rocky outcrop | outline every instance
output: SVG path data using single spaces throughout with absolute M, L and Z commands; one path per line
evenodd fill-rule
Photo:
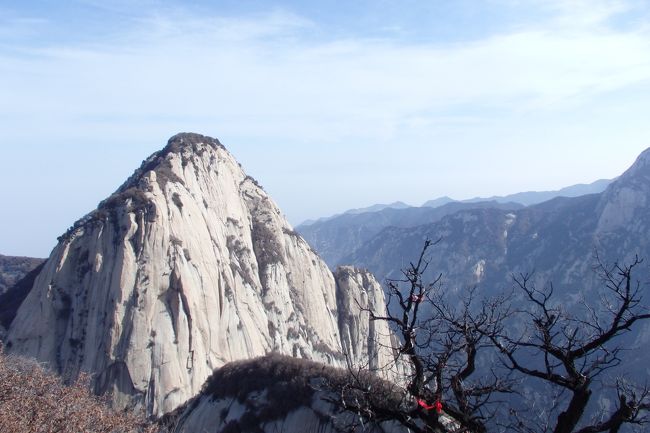
M 634 227 L 637 218 L 644 216 L 639 214 L 647 209 L 650 198 L 650 148 L 642 153 L 628 170 L 602 194 L 598 209 L 599 213 L 598 228 L 598 233 L 604 233 L 623 228 L 627 230 Z
M 196 394 L 212 371 L 231 361 L 275 352 L 345 366 L 344 352 L 350 352 L 355 362 L 367 362 L 368 353 L 383 359 L 379 349 L 367 349 L 370 332 L 382 339 L 384 334 L 370 329 L 375 325 L 349 322 L 359 311 L 352 299 L 360 299 L 361 305 L 383 306 L 381 289 L 365 274 L 350 270 L 338 286 L 331 272 L 302 238 L 293 231 L 273 201 L 241 167 L 217 140 L 196 134 L 180 134 L 171 138 L 165 149 L 150 156 L 117 191 L 63 234 L 10 326 L 6 342 L 11 351 L 47 362 L 52 368 L 71 379 L 83 371 L 96 374 L 95 388 L 98 393 L 110 393 L 118 406 L 139 405 L 154 416 L 169 412 Z M 390 347 L 388 336 L 380 347 Z
M 398 368 L 404 368 L 395 362 L 395 355 L 384 346 L 390 341 L 393 335 L 387 321 L 381 320 L 373 321 L 369 319 L 369 311 L 382 311 L 385 307 L 385 301 L 382 288 L 373 275 L 366 270 L 348 266 L 339 266 L 334 273 L 337 284 L 338 322 L 342 343 L 350 361 L 355 365 L 361 365 L 365 364 L 368 369 L 376 372 L 386 379 L 394 379 L 400 376 Z M 360 344 L 365 338 L 366 344 Z M 398 347 L 395 342 L 391 347 Z
M 356 413 L 345 411 L 339 403 L 342 390 L 352 396 L 353 392 L 348 387 L 355 382 L 347 369 L 339 369 L 308 361 L 275 355 L 250 360 L 231 363 L 218 370 L 210 377 L 201 393 L 164 419 L 164 423 L 171 426 L 174 433 L 188 433 L 208 431 L 227 432 L 274 432 L 297 433 L 310 432 L 333 433 L 342 431 L 375 433 L 402 432 L 407 430 L 393 422 L 374 423 L 363 419 Z M 383 404 L 392 409 L 400 405 L 409 405 L 404 396 L 404 391 L 390 383 L 366 375 L 367 386 L 372 386 L 374 403 Z M 415 401 L 410 404 L 415 408 Z
M 45 262 L 42 262 L 24 276 L 15 284 L 5 292 L 0 295 L 0 340 L 4 341 L 6 330 L 15 317 L 18 309 L 33 287 L 34 281 L 45 265 Z
M 17 257 L 7 256 L 0 254 L 0 296 L 13 286 L 31 271 L 44 262 L 44 259 L 27 257 Z

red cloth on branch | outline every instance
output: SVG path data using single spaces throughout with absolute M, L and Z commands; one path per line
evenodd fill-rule
M 441 414 L 442 410 L 442 403 L 438 400 L 433 404 L 430 405 L 426 403 L 427 402 L 423 400 L 418 398 L 417 401 L 418 405 L 422 407 L 423 409 L 428 410 L 435 409 L 437 413 Z

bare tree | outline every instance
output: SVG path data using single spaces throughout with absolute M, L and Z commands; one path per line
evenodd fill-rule
M 364 308 L 372 320 L 386 321 L 399 339 L 394 362 L 407 364 L 401 390 L 392 392 L 400 398 L 384 405 L 362 379 L 364 371 L 350 372 L 353 379 L 339 400 L 343 408 L 358 413 L 361 419 L 374 422 L 391 421 L 399 423 L 414 432 L 469 432 L 480 433 L 496 430 L 523 432 L 586 433 L 606 432 L 615 433 L 626 423 L 645 424 L 650 406 L 650 389 L 646 386 L 635 386 L 623 380 L 614 380 L 612 384 L 617 397 L 617 406 L 608 415 L 587 423 L 584 419 L 585 411 L 594 391 L 594 379 L 621 364 L 623 347 L 616 345 L 622 334 L 630 331 L 637 322 L 650 318 L 650 311 L 642 304 L 641 285 L 633 279 L 633 271 L 642 262 L 638 258 L 628 265 L 615 264 L 609 268 L 598 260 L 598 271 L 604 282 L 603 307 L 596 309 L 585 302 L 582 316 L 572 315 L 555 302 L 552 285 L 545 291 L 532 286 L 530 275 L 522 274 L 514 277 L 515 289 L 512 293 L 493 298 L 480 297 L 475 289 L 470 289 L 459 299 L 449 299 L 442 289 L 442 274 L 425 283 L 423 276 L 429 265 L 428 252 L 437 242 L 426 240 L 417 260 L 402 271 L 402 278 L 387 281 L 387 314 L 382 316 Z M 513 394 L 522 394 L 515 399 L 526 402 L 524 382 L 529 386 L 531 379 L 549 385 L 541 388 L 555 404 L 545 415 L 551 417 L 546 424 L 525 416 L 527 411 L 511 406 Z M 523 303 L 515 298 L 517 290 L 523 295 Z
M 526 301 L 524 307 L 516 313 L 527 326 L 517 334 L 510 332 L 493 333 L 488 337 L 504 357 L 504 365 L 509 370 L 548 384 L 555 395 L 568 394 L 567 398 L 557 402 L 556 416 L 543 428 L 538 425 L 528 425 L 520 419 L 509 426 L 512 430 L 525 432 L 538 431 L 552 431 L 556 433 L 572 433 L 618 432 L 624 423 L 646 423 L 645 413 L 650 406 L 647 384 L 635 387 L 621 380 L 614 380 L 618 403 L 616 408 L 598 420 L 585 422 L 584 417 L 587 406 L 593 396 L 595 380 L 621 364 L 623 353 L 618 337 L 630 331 L 635 323 L 650 318 L 650 310 L 642 304 L 641 284 L 633 278 L 633 271 L 642 261 L 637 257 L 628 265 L 616 263 L 608 267 L 597 257 L 596 271 L 604 284 L 599 308 L 584 300 L 581 311 L 572 314 L 553 298 L 554 290 L 552 285 L 545 289 L 538 289 L 533 285 L 529 274 L 521 274 L 514 277 L 516 288 L 522 292 Z
M 365 414 L 366 418 L 375 421 L 393 420 L 400 423 L 415 432 L 487 432 L 486 422 L 493 417 L 498 403 L 497 395 L 512 392 L 512 381 L 507 377 L 489 369 L 478 373 L 477 362 L 484 351 L 494 351 L 490 337 L 501 331 L 501 324 L 509 313 L 508 309 L 495 308 L 504 302 L 504 298 L 482 301 L 475 299 L 475 291 L 469 291 L 466 298 L 457 306 L 447 300 L 441 288 L 442 274 L 425 283 L 423 276 L 429 265 L 427 257 L 429 249 L 437 243 L 427 239 L 417 259 L 402 271 L 402 278 L 387 281 L 387 315 L 380 316 L 370 309 L 361 308 L 370 315 L 371 320 L 387 321 L 399 340 L 396 350 L 395 362 L 406 364 L 403 386 L 403 405 L 390 408 L 378 408 L 365 399 L 363 405 L 351 404 L 349 398 L 344 403 L 345 408 Z M 355 372 L 352 386 L 357 392 L 364 389 Z

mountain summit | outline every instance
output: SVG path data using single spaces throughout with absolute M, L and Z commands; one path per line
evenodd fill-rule
M 359 316 L 358 305 L 383 308 L 383 292 L 371 275 L 351 268 L 340 274 L 344 280 L 339 285 L 326 265 L 290 226 L 275 204 L 253 178 L 246 175 L 231 154 L 216 139 L 186 132 L 172 137 L 164 149 L 151 155 L 115 193 L 100 203 L 97 209 L 75 223 L 59 240 L 8 329 L 7 346 L 12 352 L 37 358 L 70 379 L 85 371 L 96 375 L 95 388 L 98 393 L 109 393 L 118 406 L 138 405 L 154 416 L 167 413 L 198 393 L 207 377 L 227 362 L 276 352 L 342 366 L 346 352 L 352 362 L 378 363 L 389 354 L 388 329 L 378 324 L 369 325 L 367 316 Z M 380 342 L 369 347 L 369 340 Z

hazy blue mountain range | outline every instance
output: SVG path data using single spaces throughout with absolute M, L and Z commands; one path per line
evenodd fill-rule
M 361 246 L 342 257 L 339 261 L 366 267 L 379 278 L 394 276 L 403 262 L 418 252 L 424 238 L 441 239 L 432 254 L 432 268 L 443 273 L 447 280 L 457 285 L 479 284 L 494 287 L 505 284 L 510 274 L 517 271 L 535 271 L 540 280 L 547 279 L 580 290 L 585 282 L 585 273 L 590 275 L 595 251 L 609 259 L 627 259 L 638 253 L 641 257 L 650 257 L 650 215 L 648 211 L 650 195 L 650 151 L 644 151 L 634 165 L 602 192 L 574 197 L 556 197 L 548 201 L 526 207 L 512 208 L 500 208 L 482 203 L 480 208 L 460 208 L 428 223 L 415 226 L 392 226 L 379 231 Z M 442 209 L 456 203 L 450 203 L 435 209 Z
M 596 302 L 604 289 L 603 283 L 594 270 L 598 257 L 608 265 L 617 261 L 628 263 L 637 256 L 646 260 L 637 274 L 647 302 L 650 297 L 647 284 L 650 271 L 650 154 L 649 149 L 641 154 L 631 168 L 608 186 L 603 192 L 570 198 L 560 197 L 532 206 L 511 210 L 485 207 L 472 209 L 463 209 L 445 216 L 436 221 L 414 227 L 387 227 L 340 261 L 369 269 L 380 280 L 398 277 L 401 269 L 417 256 L 425 239 L 441 240 L 430 252 L 429 276 L 442 274 L 444 291 L 460 294 L 469 287 L 475 287 L 482 293 L 490 295 L 510 290 L 513 286 L 512 274 L 533 273 L 532 283 L 540 287 L 548 287 L 552 282 L 557 297 L 568 310 L 587 300 Z M 646 324 L 625 341 L 629 346 L 644 349 L 629 352 L 625 360 L 627 371 L 642 375 L 650 374 L 647 365 L 650 328 Z
M 307 220 L 300 223 L 300 226 L 306 226 L 311 225 L 315 223 L 321 223 L 335 218 L 340 216 L 354 214 L 360 214 L 370 212 L 377 212 L 386 209 L 402 209 L 411 208 L 412 206 L 400 201 L 399 201 L 388 204 L 375 204 L 368 207 L 351 209 L 344 212 L 340 214 L 336 214 L 328 217 L 322 217 L 315 220 Z
M 516 202 L 526 206 L 543 202 L 556 197 L 573 197 L 602 192 L 614 180 L 600 179 L 588 184 L 578 184 L 566 187 L 559 190 L 549 191 L 529 191 L 516 193 L 504 196 L 478 197 L 461 201 L 466 203 L 471 202 L 492 201 L 496 201 L 500 203 Z M 429 207 L 437 207 L 454 200 L 446 196 L 425 202 L 422 206 Z
M 633 166 L 601 192 L 574 197 L 557 197 L 545 202 L 516 209 L 502 209 L 490 207 L 460 209 L 431 222 L 413 227 L 386 227 L 339 261 L 368 269 L 381 281 L 402 276 L 400 272 L 411 261 L 416 260 L 425 239 L 440 240 L 430 251 L 427 280 L 442 274 L 442 290 L 454 299 L 461 299 L 469 288 L 475 287 L 478 294 L 490 296 L 513 291 L 513 275 L 531 273 L 531 283 L 539 288 L 554 286 L 554 300 L 568 311 L 584 311 L 583 303 L 602 308 L 600 301 L 607 288 L 595 270 L 599 260 L 609 266 L 616 262 L 629 263 L 637 256 L 645 259 L 636 274 L 646 306 L 649 302 L 650 250 L 650 148 L 639 156 Z M 643 383 L 650 375 L 648 364 L 650 357 L 650 323 L 640 323 L 628 334 L 619 339 L 615 344 L 632 349 L 624 353 L 620 366 L 598 378 L 604 386 L 614 383 L 613 376 L 623 374 L 634 382 Z M 606 399 L 615 397 L 604 392 L 588 404 L 587 417 L 596 416 L 612 402 Z M 524 381 L 521 389 L 537 404 L 544 404 L 544 397 L 535 381 Z M 516 330 L 523 324 L 517 322 L 507 325 Z M 597 309 L 599 317 L 607 317 L 607 313 Z M 484 361 L 484 365 L 495 365 L 496 360 Z M 515 309 L 522 305 L 515 297 Z
M 413 207 L 402 209 L 387 208 L 372 212 L 343 214 L 330 220 L 316 223 L 306 226 L 300 226 L 295 229 L 303 236 L 325 261 L 332 268 L 345 263 L 345 257 L 371 239 L 387 227 L 411 228 L 426 223 L 430 223 L 463 209 L 496 208 L 506 210 L 520 209 L 522 205 L 515 203 L 480 202 L 474 203 L 452 202 L 436 208 L 424 207 Z
M 599 180 L 589 184 L 574 185 L 555 191 L 531 192 L 523 192 L 505 196 L 495 196 L 488 198 L 476 198 L 458 201 L 445 196 L 425 202 L 422 207 L 412 207 L 400 201 L 386 205 L 380 204 L 364 208 L 350 210 L 340 214 L 302 223 L 296 229 L 331 267 L 347 263 L 344 259 L 385 228 L 390 227 L 408 228 L 435 222 L 444 216 L 463 210 L 483 208 L 496 208 L 506 210 L 515 210 L 529 205 L 546 201 L 555 197 L 572 197 L 601 192 L 610 184 L 611 180 Z

